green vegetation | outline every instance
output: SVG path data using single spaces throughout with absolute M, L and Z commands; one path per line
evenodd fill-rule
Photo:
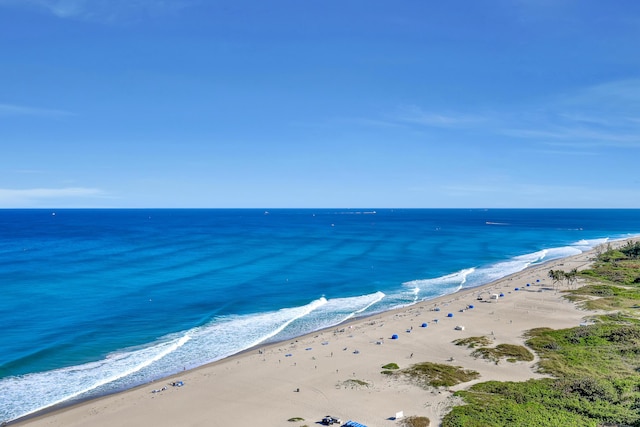
M 579 273 L 583 277 L 590 278 L 606 284 L 614 284 L 618 286 L 636 286 L 640 284 L 640 258 L 638 254 L 640 251 L 640 241 L 633 243 L 630 242 L 618 250 L 609 250 L 599 255 L 591 269 Z
M 541 358 L 539 365 L 539 370 L 559 378 L 578 378 L 586 375 L 596 378 L 604 378 L 614 381 L 623 378 L 636 377 L 640 387 L 640 376 L 637 370 L 640 365 L 640 325 L 635 318 L 620 318 L 616 320 L 610 317 L 602 317 L 600 322 L 596 324 L 561 330 L 534 330 L 529 332 L 529 337 L 527 344 L 535 350 Z
M 628 259 L 633 259 L 635 260 L 640 259 L 640 241 L 633 242 L 629 241 L 624 247 L 620 249 L 620 253 L 621 251 L 627 258 Z
M 493 348 L 481 347 L 475 350 L 472 354 L 475 357 L 479 357 L 497 362 L 504 358 L 509 362 L 524 361 L 530 361 L 534 360 L 534 355 L 524 347 L 510 344 L 500 344 Z M 471 337 L 460 339 L 453 341 L 454 344 L 462 346 L 463 345 L 469 348 L 476 348 L 476 346 L 487 346 L 491 344 L 492 340 L 484 335 L 480 337 Z
M 399 366 L 395 363 L 389 363 L 381 367 L 385 370 L 381 371 L 381 373 L 385 375 L 393 375 L 395 371 L 399 369 Z
M 614 312 L 594 318 L 594 324 L 561 330 L 539 328 L 529 331 L 527 343 L 540 357 L 539 370 L 553 377 L 519 383 L 494 381 L 476 384 L 468 390 L 455 393 L 466 401 L 466 405 L 455 407 L 443 420 L 442 427 L 471 426 L 484 427 L 514 425 L 525 427 L 544 426 L 640 426 L 640 322 L 637 309 L 640 298 L 640 265 L 639 261 L 640 243 L 634 243 L 615 251 L 609 250 L 599 255 L 591 270 L 580 272 L 580 276 L 594 282 L 580 289 L 568 292 L 570 299 L 582 302 L 586 308 L 596 308 Z
M 492 340 L 485 336 L 479 337 L 471 337 L 458 339 L 452 342 L 459 346 L 466 346 L 469 348 L 474 348 L 477 346 L 487 346 L 491 344 Z
M 299 422 L 304 421 L 304 418 L 298 417 L 294 417 L 287 420 L 290 422 Z
M 430 419 L 426 417 L 410 416 L 402 419 L 399 425 L 402 427 L 430 427 Z
M 557 426 L 570 427 L 599 426 L 599 421 L 581 414 L 580 400 L 566 398 L 561 391 L 555 390 L 552 379 L 530 380 L 522 383 L 512 382 L 487 382 L 474 385 L 469 391 L 463 391 L 456 393 L 463 397 L 467 405 L 455 407 L 443 420 L 442 427 L 480 427 L 516 425 L 522 427 Z M 564 408 L 561 403 L 568 403 Z
M 640 299 L 640 287 L 618 286 L 607 284 L 591 284 L 572 291 L 568 291 L 567 298 L 575 302 L 579 303 L 581 307 L 590 310 L 603 310 L 607 311 L 616 310 L 622 310 L 631 314 L 630 310 L 637 312 L 638 306 Z
M 542 328 L 531 331 L 527 343 L 541 356 L 540 371 L 555 376 L 549 379 L 531 380 L 523 383 L 505 382 L 488 382 L 474 385 L 467 391 L 458 393 L 468 404 L 454 408 L 445 418 L 442 426 L 500 426 L 509 424 L 527 427 L 536 425 L 589 426 L 613 425 L 640 426 L 640 375 L 638 371 L 640 364 L 640 326 L 635 319 L 623 318 L 559 331 Z
M 464 382 L 470 381 L 479 377 L 479 373 L 472 370 L 466 370 L 461 367 L 439 364 L 428 362 L 423 362 L 397 372 L 397 375 L 401 375 L 407 378 L 423 387 L 449 387 Z
M 584 308 L 590 310 L 603 310 L 607 311 L 620 310 L 627 315 L 634 316 L 638 314 L 640 295 L 640 260 L 638 254 L 640 250 L 640 242 L 627 244 L 618 250 L 609 250 L 599 255 L 593 266 L 588 270 L 580 272 L 580 276 L 586 279 L 590 282 L 587 286 L 568 292 L 567 298 L 578 303 Z
M 481 357 L 485 359 L 491 360 L 497 363 L 504 358 L 509 362 L 524 361 L 530 361 L 534 360 L 534 355 L 528 350 L 525 347 L 511 344 L 500 344 L 493 348 L 488 348 L 484 347 L 476 350 L 471 354 L 475 357 Z

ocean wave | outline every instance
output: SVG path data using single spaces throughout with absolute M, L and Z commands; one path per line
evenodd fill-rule
M 423 279 L 415 280 L 403 283 L 404 286 L 415 286 L 419 287 L 428 286 L 451 285 L 451 284 L 458 285 L 463 285 L 467 281 L 467 277 L 471 274 L 477 269 L 474 268 L 467 268 L 454 273 L 448 274 L 440 277 L 429 279 Z
M 533 265 L 542 263 L 579 254 L 607 241 L 607 239 L 595 239 L 590 241 L 581 241 L 569 246 L 549 248 L 534 252 L 516 256 L 504 261 L 477 267 L 466 268 L 453 273 L 434 278 L 412 280 L 401 284 L 406 288 L 410 288 L 415 296 L 415 301 L 429 299 L 439 295 L 454 293 L 463 288 L 470 288 L 483 285 L 519 272 Z
M 149 347 L 128 352 L 121 352 L 110 354 L 103 360 L 41 373 L 34 373 L 21 376 L 3 378 L 0 382 L 0 393 L 3 397 L 0 407 L 0 421 L 9 421 L 64 402 L 70 401 L 108 384 L 131 375 L 147 367 L 178 349 L 189 341 L 189 335 L 184 335 L 179 338 L 159 343 Z
M 385 298 L 385 294 L 381 292 L 354 297 L 329 299 L 322 297 L 306 305 L 264 313 L 216 318 L 207 324 L 161 338 L 158 342 L 133 349 L 125 349 L 109 354 L 102 360 L 50 371 L 4 378 L 0 380 L 0 393 L 3 397 L 0 407 L 0 422 L 13 420 L 53 406 L 128 388 L 191 368 L 218 360 L 259 345 L 297 336 L 320 329 L 337 325 L 365 312 Z
M 453 293 L 463 288 L 469 277 L 476 271 L 475 267 L 465 269 L 449 274 L 435 278 L 423 279 L 419 279 L 406 282 L 401 285 L 406 288 L 410 288 L 410 291 L 413 295 L 414 302 L 435 297 L 435 296 Z

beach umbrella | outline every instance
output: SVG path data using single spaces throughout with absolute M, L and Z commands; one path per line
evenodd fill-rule
M 398 339 L 398 335 L 397 334 L 393 334 L 391 338 L 392 339 Z
M 473 309 L 474 307 L 474 305 L 469 305 L 468 307 L 469 309 Z
M 453 313 L 448 313 L 447 317 L 451 318 L 452 316 L 453 318 Z
M 426 323 L 422 323 L 421 327 L 422 326 L 424 328 L 425 328 L 429 325 Z
M 504 297 L 505 296 L 504 293 L 500 293 L 499 296 L 500 297 Z

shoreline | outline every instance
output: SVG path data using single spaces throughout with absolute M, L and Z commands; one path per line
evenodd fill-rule
M 558 317 L 550 320 L 553 325 L 577 325 L 581 319 L 592 313 L 579 310 L 550 287 L 550 280 L 546 274 L 550 268 L 584 268 L 591 264 L 596 249 L 539 264 L 489 283 L 391 310 L 348 320 L 338 325 L 286 340 L 255 346 L 223 359 L 129 389 L 66 404 L 61 403 L 6 423 L 11 426 L 72 425 L 134 425 L 147 424 L 147 417 L 153 420 L 153 425 L 202 425 L 201 421 L 176 420 L 175 416 L 184 412 L 191 416 L 199 410 L 206 420 L 211 409 L 199 394 L 204 391 L 211 398 L 224 397 L 225 391 L 234 389 L 234 384 L 254 381 L 261 392 L 252 397 L 246 385 L 231 394 L 241 399 L 237 409 L 246 408 L 249 400 L 263 421 L 267 420 L 262 412 L 272 413 L 274 424 L 295 416 L 298 407 L 314 408 L 314 403 L 302 398 L 305 390 L 316 389 L 315 393 L 326 398 L 329 393 L 341 395 L 347 390 L 337 384 L 349 383 L 351 379 L 374 379 L 372 389 L 361 390 L 360 396 L 351 396 L 356 401 L 373 393 L 386 396 L 387 406 L 400 391 L 408 396 L 418 397 L 417 387 L 406 384 L 388 384 L 384 387 L 376 385 L 386 381 L 379 378 L 380 365 L 354 362 L 366 353 L 369 359 L 406 364 L 408 358 L 414 363 L 422 361 L 444 363 L 470 359 L 468 349 L 452 347 L 451 340 L 469 335 L 465 330 L 456 331 L 451 327 L 461 316 L 470 331 L 469 320 L 477 320 L 478 325 L 489 322 L 491 329 L 484 328 L 484 333 L 508 342 L 521 343 L 521 329 L 513 327 L 514 323 L 527 323 L 525 330 L 540 326 L 526 321 L 543 321 L 545 317 Z M 450 389 L 466 388 L 473 383 L 501 377 L 486 361 L 475 360 L 472 364 L 484 368 L 480 379 Z M 348 411 L 339 408 L 342 398 L 312 416 L 321 418 L 325 412 L 339 414 L 346 421 Z M 477 300 L 484 293 L 487 298 L 492 291 L 505 292 L 505 298 L 497 303 Z M 521 380 L 543 376 L 533 371 L 534 363 L 517 362 L 518 366 L 528 365 L 524 376 L 516 374 Z M 423 415 L 426 411 L 433 422 L 441 418 L 433 408 L 416 414 L 420 409 L 404 410 L 405 415 Z M 487 314 L 486 307 L 508 309 L 509 323 L 501 322 L 502 317 L 495 319 L 496 309 Z M 228 412 L 218 408 L 214 411 L 225 419 L 235 416 L 236 425 L 252 425 L 237 419 L 238 411 Z M 431 397 L 437 407 L 446 407 L 448 394 L 441 391 Z M 410 344 L 421 329 L 429 334 L 436 329 L 439 340 L 421 338 Z M 178 380 L 184 381 L 185 387 L 170 387 L 156 393 L 150 393 Z M 270 402 L 278 395 L 286 404 L 277 411 Z M 163 401 L 163 417 L 157 416 L 153 409 L 156 401 Z M 633 237 L 604 243 L 615 247 L 638 238 Z M 287 389 L 268 389 L 271 381 L 288 385 Z M 335 370 L 336 381 L 322 378 Z M 428 352 L 420 344 L 438 344 Z M 324 375 L 317 375 L 318 367 L 322 362 Z M 278 415 L 288 407 L 291 416 Z M 184 402 L 185 395 L 200 403 Z M 390 331 L 401 337 L 392 341 Z M 383 424 L 379 421 L 369 421 L 371 426 Z M 447 358 L 442 354 L 446 348 L 446 353 L 456 353 Z M 523 311 L 534 316 L 516 316 Z M 508 378 L 514 377 L 514 372 L 506 372 Z M 557 316 L 538 316 L 555 312 Z M 184 411 L 185 403 L 193 410 Z M 388 409 L 386 419 L 390 417 L 392 410 Z M 433 394 L 422 390 L 423 396 Z M 515 292 L 516 284 L 523 288 Z M 190 393 L 197 387 L 198 394 Z M 419 327 L 427 322 L 428 328 Z M 124 411 L 129 416 L 121 418 Z M 367 414 L 359 416 L 360 422 Z M 302 356 L 312 355 L 311 359 Z

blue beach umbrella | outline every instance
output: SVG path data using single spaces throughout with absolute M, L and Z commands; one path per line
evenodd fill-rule
M 398 340 L 398 336 L 397 334 L 393 334 L 391 338 L 392 339 L 396 340 L 397 338 Z
M 452 318 L 453 317 L 453 313 L 449 313 L 448 312 L 447 317 Z
M 426 323 L 422 323 L 421 327 L 422 326 L 424 328 L 425 328 L 429 325 Z

